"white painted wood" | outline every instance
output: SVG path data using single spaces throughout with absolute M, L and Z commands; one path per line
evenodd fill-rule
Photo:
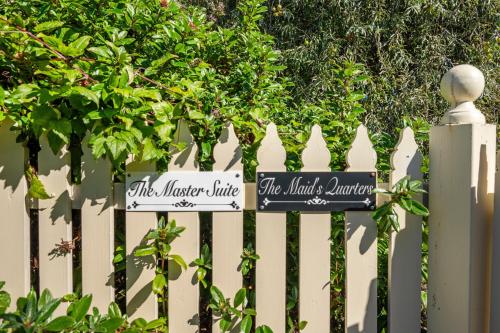
M 200 211 L 241 211 L 243 206 L 243 179 L 241 171 L 170 171 L 164 173 L 138 172 L 126 174 L 126 211 L 183 211 L 187 212 Z
M 500 316 L 496 315 L 500 312 L 500 152 L 498 150 L 496 164 L 495 195 L 493 229 L 493 236 L 492 277 L 491 281 L 492 283 L 492 287 L 490 325 L 490 333 L 500 332 Z
M 420 324 L 421 294 L 421 254 L 422 232 L 422 218 L 405 212 L 402 208 L 396 207 L 400 228 L 398 232 L 391 232 L 389 252 L 389 332 L 419 333 L 421 331 Z M 391 156 L 390 189 L 405 176 L 410 175 L 412 180 L 422 180 L 421 168 L 422 158 L 415 141 L 413 132 L 408 126 L 401 133 L 396 149 Z M 423 197 L 420 195 L 414 198 L 421 201 Z
M 155 263 L 153 259 L 149 257 L 135 257 L 134 252 L 137 246 L 144 242 L 144 238 L 150 230 L 157 228 L 157 217 L 155 212 L 126 212 L 126 219 L 126 290 L 127 312 L 128 316 L 132 319 L 143 317 L 147 320 L 157 319 L 158 313 L 158 305 L 155 296 L 152 291 L 152 281 L 155 276 Z M 126 171 L 136 172 L 141 171 L 155 171 L 154 165 L 150 163 L 133 162 L 132 158 L 126 167 Z
M 88 140 L 84 140 L 82 144 L 83 153 L 81 170 L 82 174 L 82 180 L 79 189 L 79 195 L 81 199 L 82 267 L 82 294 L 93 294 L 93 306 L 97 307 L 101 312 L 106 312 L 109 305 L 114 299 L 114 268 L 112 263 L 114 250 L 114 220 L 113 197 L 112 166 L 109 160 L 105 159 L 95 160 L 88 145 Z
M 180 266 L 173 262 L 169 262 L 168 270 L 169 282 L 168 317 L 169 315 L 169 332 L 188 333 L 196 333 L 199 329 L 199 287 L 196 276 L 196 267 L 190 267 L 185 271 L 181 270 Z M 199 257 L 200 240 L 199 239 L 200 228 L 199 223 L 199 216 L 197 212 L 171 212 L 168 216 L 169 220 L 175 220 L 178 226 L 182 226 L 186 228 L 179 238 L 172 242 L 172 249 L 171 253 L 180 255 L 188 264 Z M 169 171 L 178 171 L 183 170 L 190 171 L 194 171 L 198 170 L 198 164 L 196 160 L 198 149 L 192 137 L 186 122 L 180 119 L 174 141 L 174 145 L 171 146 L 170 150 L 172 158 L 169 164 Z M 186 146 L 181 150 L 177 148 L 180 143 Z
M 488 332 L 489 321 L 490 293 L 491 227 L 492 219 L 495 164 L 496 130 L 494 125 L 466 125 L 433 126 L 430 135 L 430 195 L 429 242 L 428 332 L 443 332 L 466 333 Z
M 9 121 L 3 121 L 0 126 L 0 181 L 0 222 L 0 268 L 0 281 L 5 281 L 5 289 L 10 293 L 13 300 L 26 295 L 30 288 L 30 241 L 30 222 L 27 201 L 27 183 L 24 174 L 24 167 L 26 159 L 26 149 L 20 144 L 16 143 L 16 132 L 9 130 L 13 123 Z M 15 302 L 12 302 L 10 309 L 15 310 Z
M 243 211 L 238 212 L 214 212 L 212 222 L 213 241 L 212 250 L 213 260 L 212 283 L 220 289 L 227 299 L 229 296 L 232 300 L 237 291 L 242 287 L 242 275 L 239 269 L 243 247 Z M 228 124 L 220 136 L 217 144 L 214 148 L 214 156 L 215 162 L 213 166 L 213 170 L 230 171 L 240 171 L 243 175 L 242 152 L 232 124 Z M 213 332 L 220 332 L 220 328 L 214 317 Z M 230 332 L 237 333 L 239 328 L 235 327 Z
M 345 233 L 346 241 L 346 321 L 345 328 L 347 333 L 377 333 L 377 227 L 371 216 L 372 212 L 346 212 L 346 229 Z M 347 155 L 348 171 L 376 172 L 376 153 L 368 136 L 368 132 L 365 126 L 361 125 L 357 129 L 356 136 Z
M 453 67 L 442 77 L 440 87 L 441 95 L 450 103 L 451 107 L 444 115 L 441 120 L 441 125 L 450 124 L 486 124 L 485 116 L 476 108 L 473 102 L 482 95 L 485 85 L 485 79 L 483 73 L 477 68 L 468 64 L 462 64 Z
M 54 297 L 60 297 L 73 291 L 72 253 L 58 253 L 56 245 L 63 241 L 72 242 L 72 212 L 70 177 L 70 154 L 64 146 L 56 156 L 52 151 L 45 136 L 40 139 L 41 150 L 38 154 L 38 169 L 39 179 L 44 185 L 48 194 L 54 196 L 50 199 L 39 200 L 39 264 L 40 290 L 49 289 Z M 56 309 L 57 315 L 65 312 L 64 307 Z
M 257 312 L 256 321 L 256 326 L 265 325 L 270 327 L 274 333 L 284 333 L 286 329 L 286 245 L 286 212 L 256 212 L 256 251 L 260 258 L 256 264 L 256 308 Z M 274 171 L 286 171 L 285 163 L 286 157 L 286 152 L 278 135 L 276 125 L 271 122 L 267 127 L 265 136 L 257 153 L 258 164 L 257 172 Z
M 330 212 L 302 212 L 300 216 L 299 285 L 299 314 L 300 320 L 309 322 L 302 333 L 330 332 L 330 254 L 331 216 Z M 311 135 L 302 154 L 303 171 L 331 171 L 329 166 L 331 157 L 325 141 L 322 135 L 320 126 L 314 125 Z

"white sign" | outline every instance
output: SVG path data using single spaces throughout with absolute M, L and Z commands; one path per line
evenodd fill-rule
M 241 211 L 243 204 L 243 176 L 241 172 L 228 171 L 224 172 L 199 172 L 180 171 L 163 173 L 145 172 L 139 172 L 127 173 L 126 182 L 126 211 Z

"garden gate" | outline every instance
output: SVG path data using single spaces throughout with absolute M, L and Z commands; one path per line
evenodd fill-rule
M 0 125 L 0 280 L 5 280 L 7 289 L 16 298 L 27 293 L 30 287 L 30 209 L 38 209 L 39 289 L 49 288 L 56 297 L 72 292 L 73 278 L 71 255 L 52 255 L 56 243 L 72 240 L 72 209 L 81 210 L 82 274 L 83 294 L 92 293 L 95 306 L 104 311 L 114 298 L 113 274 L 114 228 L 114 212 L 124 209 L 124 184 L 113 183 L 111 164 L 105 160 L 94 160 L 88 146 L 83 143 L 82 180 L 79 186 L 70 184 L 70 155 L 66 149 L 54 155 L 43 138 L 38 156 L 38 174 L 52 199 L 35 201 L 27 198 L 27 183 L 23 173 L 27 152 L 15 143 L 15 133 L 9 130 L 9 123 Z M 431 214 L 440 218 L 436 225 L 445 226 L 446 217 L 441 208 L 441 202 L 454 193 L 438 179 L 447 173 L 446 181 L 458 182 L 471 190 L 477 182 L 487 185 L 484 189 L 488 196 L 478 198 L 474 209 L 491 215 L 480 217 L 491 225 L 493 181 L 490 176 L 494 172 L 495 132 L 493 125 L 471 124 L 445 125 L 435 127 L 431 135 L 431 168 Z M 346 266 L 346 302 L 345 325 L 347 333 L 377 332 L 377 227 L 369 212 L 346 212 L 345 226 Z M 300 216 L 299 319 L 308 321 L 304 333 L 325 333 L 330 331 L 330 247 L 339 245 L 329 242 L 331 217 L 330 212 L 302 212 Z M 389 253 L 390 331 L 398 333 L 420 332 L 422 219 L 398 209 L 400 231 L 391 235 Z M 261 258 L 256 265 L 256 323 L 269 325 L 275 333 L 284 333 L 286 326 L 286 212 L 256 212 L 256 251 Z M 157 214 L 150 212 L 126 212 L 126 286 L 127 312 L 130 317 L 156 318 L 158 303 L 150 290 L 155 268 L 135 262 L 133 252 L 150 228 L 156 228 Z M 213 212 L 213 282 L 225 295 L 232 296 L 242 285 L 242 276 L 239 268 L 243 246 L 243 212 Z M 199 287 L 193 278 L 196 268 L 190 267 L 179 275 L 173 262 L 169 268 L 169 330 L 173 333 L 199 332 Z M 420 168 L 422 160 L 411 129 L 405 128 L 391 158 L 390 186 L 408 174 L 414 179 L 422 179 Z M 200 220 L 197 212 L 172 212 L 167 215 L 187 230 L 172 243 L 172 252 L 180 255 L 188 262 L 198 258 L 200 249 Z M 274 124 L 269 124 L 257 154 L 258 171 L 285 171 L 286 153 Z M 377 157 L 369 138 L 367 129 L 361 124 L 347 154 L 348 171 L 376 172 Z M 243 170 L 242 154 L 231 124 L 224 129 L 214 150 L 214 170 Z M 181 152 L 172 144 L 172 157 L 168 170 L 198 171 L 197 148 L 186 124 L 180 120 L 175 137 L 176 142 L 187 143 Z M 315 125 L 302 155 L 303 171 L 330 171 L 330 157 L 320 127 Z M 463 310 L 469 324 L 458 330 L 436 329 L 452 319 L 435 307 L 436 298 L 429 301 L 430 332 L 486 332 L 486 328 L 474 331 L 475 309 Z M 479 243 L 464 242 L 459 255 L 467 256 L 474 265 L 475 273 L 469 266 L 450 271 L 468 276 L 468 282 L 480 277 L 484 268 L 479 257 L 470 259 Z M 451 278 L 442 269 L 432 278 L 433 261 L 441 265 L 450 254 L 431 249 L 431 289 L 437 285 L 431 297 L 438 297 L 440 283 Z M 469 190 L 453 203 L 443 207 L 460 212 L 472 206 Z M 245 183 L 245 210 L 255 210 L 255 183 Z M 434 239 L 431 219 L 431 247 L 442 241 L 453 242 L 457 239 L 436 227 Z M 154 165 L 131 161 L 127 166 L 127 171 L 154 171 Z M 447 169 L 451 163 L 459 160 L 471 168 L 463 171 Z M 475 221 L 474 210 L 469 209 L 462 230 Z M 454 290 L 449 287 L 439 301 L 442 308 Z M 469 304 L 475 287 L 469 285 L 463 300 Z M 462 171 L 472 176 L 462 181 L 460 177 Z M 488 200 L 484 210 L 476 205 Z M 470 105 L 477 96 L 465 98 Z M 485 158 L 489 165 L 475 163 Z M 477 252 L 489 258 L 491 252 Z M 483 313 L 485 326 L 489 319 Z M 218 325 L 213 325 L 213 331 L 218 332 Z M 497 207 L 497 223 L 500 218 Z M 452 318 L 461 323 L 461 318 Z

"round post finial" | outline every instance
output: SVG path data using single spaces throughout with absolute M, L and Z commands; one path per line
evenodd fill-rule
M 485 84 L 485 78 L 481 71 L 472 65 L 464 64 L 453 67 L 441 78 L 440 90 L 443 97 L 451 104 L 451 108 L 445 114 L 441 120 L 441 125 L 456 124 L 486 124 L 485 116 L 475 107 L 474 102 L 483 92 Z

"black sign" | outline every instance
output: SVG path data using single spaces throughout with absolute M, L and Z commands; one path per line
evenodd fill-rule
M 376 196 L 372 191 L 376 186 L 376 173 L 370 172 L 257 172 L 257 211 L 365 211 L 375 209 Z

